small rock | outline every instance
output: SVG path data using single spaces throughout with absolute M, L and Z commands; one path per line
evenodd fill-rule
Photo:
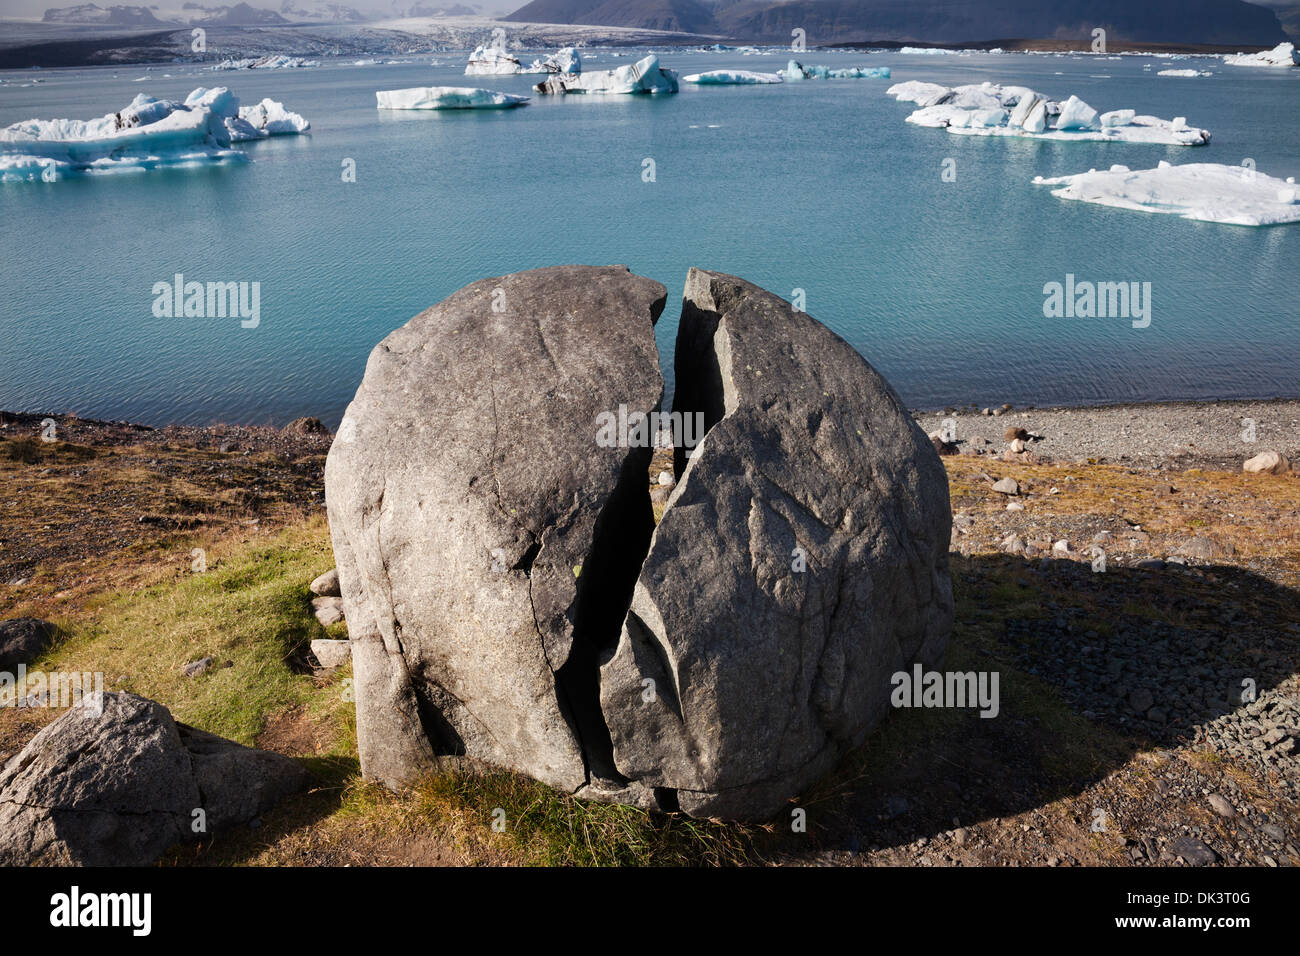
M 1196 536 L 1188 539 L 1174 552 L 1179 556 L 1207 561 L 1219 560 L 1235 554 L 1235 548 L 1230 544 L 1223 544 L 1213 538 L 1202 536 Z
M 1020 427 L 1012 426 L 1005 429 L 1004 437 L 1007 442 L 1011 442 L 1019 440 L 1023 443 L 1029 439 L 1029 434 L 1027 430 Z M 1022 448 L 1017 450 L 1023 450 L 1023 445 Z
M 341 597 L 319 597 L 312 600 L 312 605 L 316 618 L 321 625 L 326 627 L 344 620 Z
M 672 488 L 676 483 L 673 474 L 667 471 L 661 471 L 658 476 L 657 481 L 658 485 L 662 487 Z
M 1266 451 L 1247 460 L 1243 465 L 1243 473 L 1260 474 L 1264 473 L 1278 475 L 1290 472 L 1290 463 L 1286 458 L 1276 451 Z
M 1202 841 L 1190 836 L 1182 836 L 1171 842 L 1169 849 L 1172 854 L 1181 858 L 1190 865 L 1195 866 L 1209 865 L 1218 861 L 1219 857 L 1217 853 Z
M 1133 710 L 1139 713 L 1144 714 L 1151 709 L 1154 703 L 1153 697 L 1150 691 L 1145 688 L 1139 687 L 1131 691 L 1128 696 L 1128 701 Z
M 1065 554 L 1071 554 L 1071 549 L 1068 540 L 1062 539 L 1053 543 L 1052 550 L 1054 553 Z
M 339 578 L 337 569 L 331 569 L 314 579 L 309 586 L 309 590 L 314 594 L 320 596 L 332 596 L 336 597 L 340 595 L 340 589 Z
M 1007 502 L 1006 509 L 1008 511 L 1024 511 L 1025 507 L 1022 502 L 1015 500 L 1011 500 Z
M 1210 793 L 1207 799 L 1211 807 L 1219 816 L 1231 819 L 1237 815 L 1235 809 L 1230 801 L 1218 793 Z
M 213 663 L 212 657 L 206 657 L 195 661 L 187 663 L 181 667 L 183 673 L 186 677 L 194 678 L 206 673 Z
M 1133 567 L 1145 570 L 1163 570 L 1166 566 L 1166 562 L 1159 559 L 1144 559 L 1136 562 Z
M 965 828 L 958 828 L 953 831 L 953 840 L 959 845 L 965 845 L 970 837 L 969 831 Z
M 56 633 L 56 627 L 51 623 L 33 617 L 24 617 L 0 621 L 0 671 L 13 672 L 20 663 L 29 664 L 48 649 Z
M 1018 483 L 1015 479 L 1008 477 L 999 480 L 993 484 L 992 490 L 1007 495 L 1018 495 L 1020 490 Z
M 1275 824 L 1267 823 L 1259 826 L 1259 833 L 1276 844 L 1281 844 L 1285 842 L 1285 833 L 1282 827 Z
M 351 658 L 350 640 L 337 640 L 317 639 L 311 641 L 311 650 L 323 668 L 332 669 L 346 664 Z
M 317 417 L 302 417 L 291 422 L 282 429 L 283 433 L 294 435 L 317 435 L 328 434 L 328 430 Z

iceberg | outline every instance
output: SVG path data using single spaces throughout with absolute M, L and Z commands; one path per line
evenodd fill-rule
M 1282 42 L 1272 50 L 1251 54 L 1244 54 L 1226 55 L 1223 59 L 1225 64 L 1235 66 L 1262 67 L 1295 67 L 1300 66 L 1300 53 L 1292 42 Z
M 311 68 L 319 66 L 319 61 L 277 54 L 254 58 L 226 59 L 211 67 L 212 71 L 226 71 L 246 69 L 280 69 Z
M 887 90 L 887 94 L 895 97 L 898 101 L 913 103 L 923 108 L 941 104 L 950 99 L 953 91 L 949 88 L 938 84 L 920 81 L 908 81 L 893 85 Z
M 465 70 L 465 75 L 513 75 L 521 72 L 521 65 L 518 59 L 506 51 L 503 47 L 492 45 L 480 45 L 472 52 Z
M 231 148 L 230 122 L 239 120 L 238 99 L 225 88 L 195 90 L 184 104 L 138 94 L 126 108 L 93 120 L 27 120 L 0 130 L 0 181 L 54 181 L 76 175 L 145 170 L 168 166 L 197 165 L 247 160 L 247 154 Z
M 404 110 L 483 109 L 504 109 L 525 105 L 530 97 L 477 88 L 457 87 L 421 87 L 377 92 L 377 109 Z
M 566 47 L 548 56 L 543 60 L 536 60 L 526 69 L 522 68 L 517 72 L 538 74 L 545 73 L 580 73 L 582 69 L 581 57 L 577 49 L 573 47 Z
M 599 71 L 576 74 L 555 74 L 534 87 L 537 92 L 543 94 L 590 93 L 678 93 L 677 72 L 660 67 L 658 57 L 650 55 L 630 65 L 607 71 Z
M 1094 130 L 1100 128 L 1097 111 L 1076 96 L 1073 95 L 1062 105 L 1055 125 L 1058 130 Z
M 790 60 L 785 70 L 780 73 L 784 80 L 791 81 L 810 79 L 871 78 L 880 79 L 887 79 L 891 77 L 890 67 L 833 69 L 822 65 L 807 67 L 795 60 Z
M 682 77 L 682 82 L 700 85 L 737 85 L 770 84 L 780 83 L 784 80 L 782 73 L 767 73 L 739 70 L 716 70 Z
M 1268 176 L 1248 167 L 1206 163 L 1177 165 L 1161 162 L 1157 168 L 1135 171 L 1119 164 L 1103 172 L 1096 171 L 1054 178 L 1035 177 L 1034 184 L 1060 187 L 1051 191 L 1059 198 L 1151 213 L 1172 214 L 1191 220 L 1246 226 L 1263 226 L 1300 222 L 1300 191 L 1293 178 L 1283 180 Z
M 1195 78 L 1196 77 L 1205 77 L 1213 75 L 1211 71 L 1201 71 L 1193 69 L 1166 69 L 1158 72 L 1157 75 L 1161 76 Z
M 923 127 L 942 128 L 959 135 L 1015 136 L 1064 141 L 1111 141 L 1167 145 L 1201 146 L 1210 143 L 1210 131 L 1189 126 L 1183 116 L 1168 120 L 1138 114 L 1133 110 L 1116 110 L 1101 114 L 1075 95 L 1058 104 L 1030 88 L 987 83 L 949 88 L 931 83 L 911 81 L 894 85 L 886 92 L 900 102 L 912 102 L 922 107 L 907 117 L 907 122 Z
M 232 142 L 240 142 L 280 135 L 294 135 L 303 133 L 310 129 L 310 123 L 299 114 L 289 111 L 279 102 L 266 98 L 253 107 L 239 107 L 238 117 L 225 119 Z M 197 90 L 186 101 L 187 106 L 201 91 Z

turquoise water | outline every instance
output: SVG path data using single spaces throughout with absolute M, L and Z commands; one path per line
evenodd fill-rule
M 314 70 L 209 74 L 180 66 L 0 73 L 0 126 L 34 116 L 87 118 L 120 108 L 139 92 L 180 99 L 198 85 L 229 85 L 247 104 L 269 95 L 312 121 L 311 135 L 250 144 L 251 164 L 0 186 L 4 246 L 0 316 L 0 408 L 160 423 L 271 423 L 314 414 L 336 425 L 376 342 L 419 311 L 477 278 L 557 263 L 622 263 L 669 286 L 670 299 L 657 333 L 667 373 L 685 271 L 694 265 L 736 273 L 787 297 L 803 289 L 808 311 L 851 341 L 915 408 L 1007 401 L 1040 405 L 1300 395 L 1300 326 L 1296 302 L 1300 225 L 1252 230 L 1059 201 L 1030 180 L 1109 166 L 1252 159 L 1269 176 L 1300 176 L 1300 71 L 1232 69 L 1204 60 L 1175 64 L 1216 70 L 1210 79 L 1157 78 L 1169 61 L 1002 55 L 947 57 L 811 53 L 805 62 L 894 67 L 894 80 L 1018 83 L 1061 97 L 1074 92 L 1101 110 L 1128 108 L 1209 128 L 1215 142 L 1203 149 L 959 137 L 903 123 L 912 107 L 886 97 L 887 80 L 840 80 L 762 87 L 689 87 L 676 96 L 536 98 L 520 111 L 380 114 L 373 91 L 423 85 L 476 85 L 526 93 L 530 77 L 463 78 L 460 55 L 421 56 L 408 66 L 331 63 Z M 1151 281 L 1152 325 L 1134 330 L 1127 319 L 1044 319 L 1043 286 L 1071 274 L 1096 281 Z M 177 273 L 191 280 L 261 282 L 261 325 L 243 329 L 238 319 L 154 318 L 151 288 Z M 685 73 L 717 68 L 778 69 L 787 58 L 667 52 L 662 62 Z M 356 183 L 342 182 L 343 160 L 356 160 Z M 941 179 L 944 159 L 956 159 L 957 182 Z M 642 182 L 645 158 L 655 160 L 656 182 Z M 605 54 L 588 68 L 628 64 Z

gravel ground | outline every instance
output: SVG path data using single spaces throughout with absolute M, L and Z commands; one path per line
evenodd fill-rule
M 1279 400 L 1260 402 L 1196 402 L 1043 409 L 1001 407 L 989 416 L 974 408 L 914 413 L 927 434 L 941 430 L 945 419 L 954 419 L 958 448 L 964 452 L 972 448 L 998 454 L 1006 445 L 1004 434 L 1008 427 L 1021 427 L 1032 434 L 1026 448 L 1040 459 L 1125 463 L 1161 469 L 1213 468 L 1237 472 L 1245 460 L 1267 450 L 1277 451 L 1293 461 L 1300 457 L 1300 400 Z M 1247 441 L 1249 421 L 1254 421 L 1253 441 Z

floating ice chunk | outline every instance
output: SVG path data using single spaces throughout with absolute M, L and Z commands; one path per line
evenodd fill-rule
M 261 138 L 267 136 L 300 134 L 310 129 L 310 123 L 299 114 L 289 111 L 279 102 L 266 98 L 253 107 L 240 107 L 238 121 L 252 128 L 257 134 L 255 138 Z M 232 141 L 236 140 L 231 122 L 227 119 L 227 127 L 231 129 Z
M 734 85 L 773 84 L 783 82 L 783 75 L 779 73 L 767 73 L 739 70 L 716 70 L 682 77 L 682 82 L 700 85 Z
M 478 88 L 456 87 L 423 87 L 377 92 L 377 109 L 404 110 L 479 109 L 502 109 L 520 106 L 528 103 L 529 97 Z
M 1051 192 L 1059 198 L 1146 212 L 1175 214 L 1187 219 L 1237 225 L 1258 226 L 1300 222 L 1300 203 L 1294 183 L 1265 175 L 1247 167 L 1207 163 L 1176 165 L 1161 162 L 1158 168 L 1136 171 L 1118 165 L 1105 172 L 1092 172 L 1053 178 L 1035 177 L 1035 184 L 1061 187 Z
M 183 104 L 138 94 L 126 108 L 93 120 L 27 120 L 0 130 L 0 182 L 42 179 L 52 181 L 74 175 L 130 170 L 137 171 L 167 166 L 204 164 L 246 160 L 246 154 L 230 149 L 231 135 L 227 123 L 238 118 L 238 100 L 225 87 L 195 90 Z
M 1211 71 L 1201 71 L 1193 69 L 1168 69 L 1159 71 L 1157 75 L 1161 76 L 1194 78 L 1195 77 L 1205 77 L 1213 75 Z
M 1104 113 L 1100 117 L 1100 124 L 1102 128 L 1111 128 L 1127 126 L 1133 123 L 1136 117 L 1136 112 L 1133 110 L 1117 110 Z
M 1282 42 L 1272 50 L 1251 54 L 1224 55 L 1224 64 L 1238 66 L 1269 67 L 1295 67 L 1300 66 L 1300 53 L 1292 42 Z
M 211 67 L 215 71 L 224 71 L 248 69 L 282 69 L 311 68 L 319 66 L 319 61 L 279 54 L 253 58 L 226 59 Z
M 988 109 L 977 109 L 968 112 L 967 127 L 980 127 L 985 128 L 998 127 L 1006 125 L 1009 115 L 1005 109 L 999 108 L 990 108 Z
M 806 79 L 825 79 L 864 78 L 887 79 L 891 77 L 891 71 L 889 67 L 833 69 L 823 65 L 818 65 L 807 67 L 795 60 L 790 60 L 781 75 L 785 79 L 791 81 Z
M 544 94 L 591 93 L 678 93 L 677 73 L 672 70 L 661 68 L 657 56 L 650 55 L 632 64 L 607 71 L 586 72 L 579 74 L 555 74 L 533 87 L 537 92 Z
M 1035 135 L 1044 133 L 1047 127 L 1048 115 L 1048 102 L 1038 98 L 1019 125 L 1025 133 Z
M 945 49 L 933 48 L 922 48 L 910 47 L 903 47 L 897 51 L 904 55 L 953 55 L 955 51 Z
M 1008 125 L 1019 128 L 1023 128 L 1030 115 L 1037 105 L 1046 103 L 1043 98 L 1033 90 L 1025 90 L 1019 97 L 1008 119 Z
M 953 89 L 951 99 L 944 101 L 961 108 L 973 110 L 983 110 L 1001 108 L 1003 104 L 1003 90 L 994 84 L 986 82 L 978 85 L 959 86 Z
M 1091 130 L 1099 128 L 1097 111 L 1073 94 L 1069 99 L 1062 104 L 1060 114 L 1057 119 L 1055 126 L 1058 130 Z
M 480 45 L 472 52 L 465 70 L 465 75 L 513 75 L 521 72 L 521 62 L 502 47 L 491 45 Z
M 267 97 L 253 107 L 240 107 L 237 100 L 223 88 L 212 89 L 198 88 L 187 97 L 184 106 L 190 109 L 201 108 L 217 103 L 232 142 L 242 142 L 266 138 L 275 135 L 291 135 L 303 133 L 310 128 L 309 122 L 302 116 L 287 110 L 282 104 Z
M 1074 95 L 1059 105 L 1029 88 L 986 83 L 951 89 L 934 84 L 912 81 L 893 85 L 887 92 L 901 102 L 913 102 L 923 105 L 906 119 L 915 125 L 947 129 L 954 134 L 994 136 L 1027 136 L 1064 141 L 1117 141 L 1170 145 L 1206 145 L 1211 137 L 1208 131 L 1188 126 L 1183 116 L 1169 122 L 1155 117 L 1137 115 L 1134 110 L 1116 110 L 1098 117 L 1097 111 Z M 997 123 L 998 109 L 1007 113 L 1005 122 Z M 982 114 L 976 118 L 966 115 L 975 112 Z
M 573 47 L 567 47 L 541 60 L 535 60 L 527 69 L 521 68 L 516 72 L 537 74 L 544 73 L 580 73 L 582 69 L 581 57 L 577 49 Z
M 920 81 L 908 81 L 893 85 L 887 91 L 887 95 L 891 95 L 900 102 L 907 102 L 914 103 L 923 108 L 938 105 L 947 101 L 952 95 L 952 89 L 938 84 Z

